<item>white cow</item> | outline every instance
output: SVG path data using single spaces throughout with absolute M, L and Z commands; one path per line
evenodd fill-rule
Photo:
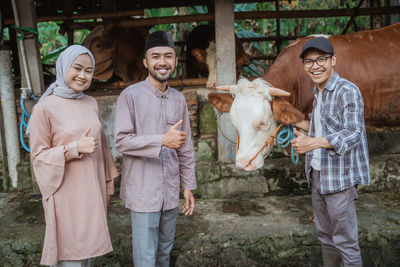
M 264 159 L 270 153 L 272 146 L 266 146 L 265 143 L 274 132 L 277 127 L 277 121 L 287 124 L 295 124 L 303 121 L 304 115 L 280 96 L 288 96 L 291 94 L 281 89 L 274 88 L 263 79 L 259 78 L 251 82 L 246 79 L 240 79 L 236 85 L 228 86 L 220 86 L 216 88 L 230 92 L 230 94 L 212 93 L 208 95 L 209 101 L 221 112 L 230 112 L 230 118 L 237 131 L 239 138 L 238 148 L 236 156 L 236 167 L 241 170 L 249 171 L 253 171 L 262 167 L 264 163 Z

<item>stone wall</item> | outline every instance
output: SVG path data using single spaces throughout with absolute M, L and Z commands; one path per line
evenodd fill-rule
M 207 96 L 210 91 L 203 88 L 189 88 L 182 91 L 187 100 L 196 160 L 196 171 L 198 188 L 195 192 L 196 196 L 200 198 L 229 197 L 247 195 L 280 195 L 292 193 L 302 194 L 308 192 L 308 186 L 304 171 L 304 157 L 300 157 L 300 162 L 296 165 L 292 164 L 290 158 L 285 156 L 281 150 L 275 147 L 270 155 L 265 161 L 265 166 L 261 169 L 252 173 L 238 171 L 233 164 L 218 163 L 218 155 L 217 134 L 218 130 L 216 109 L 208 102 Z M 400 188 L 400 144 L 399 140 L 400 134 L 399 129 L 374 129 L 368 128 L 368 138 L 370 154 L 371 172 L 371 185 L 367 187 L 361 187 L 360 190 L 369 192 L 389 190 L 399 192 Z M 115 109 L 117 96 L 102 96 L 97 98 L 103 120 L 104 130 L 113 156 L 116 160 L 118 167 L 122 158 L 113 145 L 113 136 Z M 38 192 L 37 186 L 32 175 L 28 157 L 24 156 L 25 160 L 18 165 L 19 175 L 19 190 L 25 192 Z M 0 165 L 0 192 L 5 190 L 6 181 L 4 172 Z
M 194 192 L 199 197 L 206 198 L 239 196 L 246 195 L 281 195 L 291 193 L 303 194 L 308 192 L 308 186 L 304 171 L 304 157 L 300 157 L 300 161 L 296 166 L 292 163 L 289 157 L 285 156 L 280 148 L 274 148 L 272 153 L 265 161 L 265 166 L 260 170 L 251 173 L 238 171 L 233 164 L 225 164 L 218 162 L 217 139 L 218 126 L 216 109 L 208 102 L 207 96 L 210 91 L 203 88 L 189 88 L 182 91 L 187 100 L 192 130 L 196 160 L 196 170 L 198 189 Z M 400 137 L 400 131 L 396 129 L 376 129 L 368 128 L 368 138 L 370 154 L 371 172 L 371 187 L 361 187 L 360 190 L 368 192 L 390 190 L 399 192 L 400 188 Z M 113 126 L 116 95 L 107 97 L 97 97 L 103 118 L 105 131 L 114 157 L 120 160 L 120 156 L 113 146 Z

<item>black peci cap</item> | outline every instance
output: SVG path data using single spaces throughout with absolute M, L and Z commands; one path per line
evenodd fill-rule
M 145 52 L 149 49 L 154 47 L 161 46 L 165 46 L 173 48 L 176 52 L 176 48 L 174 43 L 173 38 L 170 33 L 163 31 L 156 31 L 150 34 L 149 34 L 146 40 L 145 48 Z
M 328 39 L 324 37 L 316 37 L 307 41 L 303 46 L 302 51 L 300 55 L 300 58 L 303 58 L 305 53 L 310 49 L 314 48 L 319 50 L 328 54 L 334 55 L 334 49 L 332 45 Z

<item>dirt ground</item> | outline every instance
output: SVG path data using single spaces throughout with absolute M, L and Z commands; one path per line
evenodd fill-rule
M 172 253 L 171 266 L 320 266 L 321 258 L 318 241 L 314 231 L 313 223 L 309 218 L 312 214 L 310 195 L 301 196 L 271 196 L 254 198 L 214 199 L 197 199 L 195 214 L 190 217 L 179 216 L 178 220 L 175 245 Z M 44 219 L 40 195 L 10 193 L 0 195 L 0 266 L 39 266 L 44 232 Z M 400 266 L 400 195 L 394 192 L 361 193 L 356 204 L 359 221 L 360 243 L 362 251 L 364 266 Z M 109 225 L 114 251 L 93 261 L 93 266 L 132 266 L 130 213 L 115 196 L 109 210 Z

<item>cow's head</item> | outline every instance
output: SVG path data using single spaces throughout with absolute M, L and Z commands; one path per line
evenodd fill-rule
M 111 35 L 112 25 L 99 25 L 91 31 L 91 33 L 85 38 L 84 44 L 92 53 L 94 57 L 96 63 L 95 68 L 94 78 L 97 80 L 107 80 L 111 78 L 113 74 L 113 64 L 114 66 L 113 57 L 115 54 L 117 47 L 116 41 Z
M 205 50 L 196 48 L 191 51 L 193 56 L 201 63 L 206 65 L 209 73 L 208 79 L 205 87 L 210 89 L 215 88 L 216 84 L 216 46 L 215 41 L 211 41 L 207 49 Z M 244 65 L 248 64 L 248 62 L 251 58 L 251 56 L 245 53 L 239 40 L 236 37 L 236 60 L 237 76 L 239 77 L 241 73 L 241 69 Z
M 237 85 L 218 87 L 216 88 L 230 90 L 230 94 L 224 93 L 210 93 L 208 96 L 210 102 L 221 112 L 229 112 L 232 122 L 236 129 L 239 136 L 239 146 L 236 158 L 236 168 L 247 171 L 253 171 L 262 167 L 264 163 L 264 159 L 270 153 L 272 146 L 266 147 L 257 155 L 258 151 L 262 148 L 268 138 L 276 129 L 277 125 L 277 121 L 289 125 L 298 123 L 304 119 L 304 115 L 281 97 L 291 95 L 288 92 L 275 88 L 260 78 L 251 82 L 246 79 L 242 79 L 238 81 Z M 255 155 L 257 156 L 252 160 Z
M 117 22 L 98 25 L 87 37 L 84 42 L 85 46 L 90 49 L 96 61 L 94 77 L 97 80 L 109 80 L 114 74 L 125 81 L 132 81 L 136 82 L 144 79 L 147 75 L 147 71 L 142 64 L 142 60 L 144 53 L 145 40 L 148 33 L 147 27 L 119 27 Z

